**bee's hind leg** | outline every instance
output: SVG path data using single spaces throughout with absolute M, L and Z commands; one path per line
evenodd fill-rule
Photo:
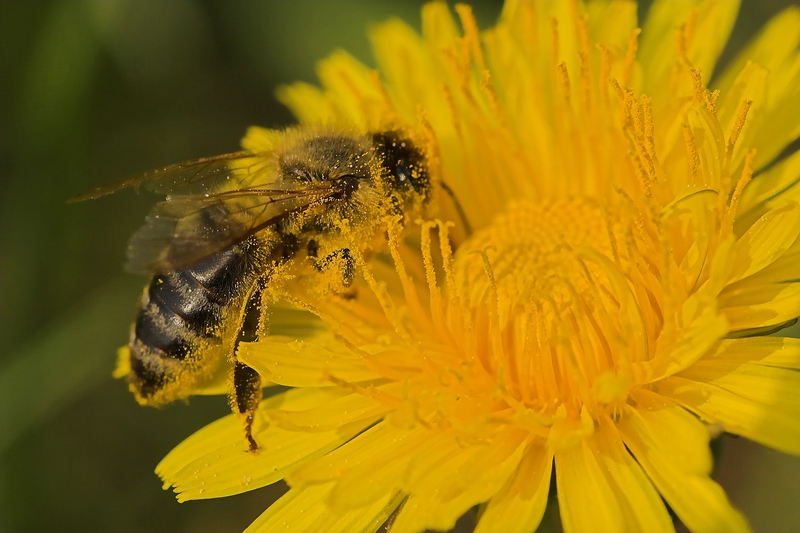
M 258 445 L 253 436 L 252 431 L 256 411 L 262 396 L 261 378 L 257 371 L 238 360 L 238 354 L 240 343 L 245 342 L 254 342 L 258 340 L 262 322 L 262 315 L 265 309 L 262 299 L 261 284 L 257 284 L 248 299 L 239 330 L 234 344 L 232 358 L 234 365 L 232 379 L 232 389 L 230 395 L 230 401 L 233 411 L 243 416 L 245 425 L 245 435 L 250 452 L 258 451 Z
M 259 447 L 252 434 L 252 429 L 255 417 L 255 413 L 262 396 L 261 385 L 261 380 L 259 375 L 253 368 L 236 361 L 234 368 L 233 375 L 234 397 L 232 401 L 235 411 L 244 416 L 245 426 L 245 437 L 248 443 L 249 451 L 253 452 L 257 451 Z

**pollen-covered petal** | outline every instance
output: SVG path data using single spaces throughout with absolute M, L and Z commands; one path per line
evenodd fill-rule
M 708 445 L 709 433 L 698 420 L 669 400 L 647 390 L 641 389 L 631 395 L 636 407 L 625 406 L 623 417 L 617 424 L 625 444 L 670 506 L 691 531 L 701 533 L 748 532 L 749 528 L 745 519 L 728 501 L 722 488 L 709 477 L 712 463 Z
M 497 531 L 508 533 L 529 533 L 536 530 L 542 519 L 547 503 L 553 464 L 553 455 L 541 442 L 535 441 L 527 446 L 515 473 L 508 480 L 505 486 L 490 500 L 480 517 L 474 533 L 491 533 Z
M 374 532 L 382 525 L 403 501 L 403 495 L 395 494 L 381 498 L 372 504 L 342 513 L 334 513 L 325 503 L 326 498 L 331 489 L 331 483 L 299 489 L 291 489 L 273 504 L 246 529 L 245 533 L 297 532 L 322 531 L 329 533 Z
M 263 340 L 255 343 L 242 343 L 237 354 L 240 360 L 258 371 L 263 379 L 281 385 L 296 387 L 308 387 L 331 386 L 335 384 L 333 379 L 351 382 L 357 382 L 378 379 L 380 376 L 368 368 L 362 360 L 329 335 L 322 335 L 306 340 L 300 340 L 289 337 L 270 336 Z
M 522 457 L 524 433 L 517 430 L 510 430 L 502 433 L 487 444 L 466 446 L 455 439 L 450 446 L 444 448 L 449 453 L 439 454 L 438 460 L 434 462 L 425 458 L 416 464 L 412 463 L 410 476 L 406 476 L 407 491 L 411 493 L 393 524 L 391 533 L 416 533 L 425 529 L 446 530 L 454 527 L 456 521 L 462 514 L 475 505 L 488 500 L 502 488 L 513 474 Z
M 354 437 L 374 420 L 367 421 L 329 431 L 312 433 L 290 431 L 271 425 L 260 430 L 257 424 L 253 436 L 261 450 L 256 453 L 248 453 L 242 418 L 235 415 L 229 415 L 194 434 L 168 454 L 155 469 L 166 487 L 173 486 L 178 494 L 179 501 L 227 496 L 248 491 L 276 482 L 302 463 L 320 456 L 336 448 Z M 262 405 L 280 405 L 282 398 L 284 408 L 302 408 L 312 400 L 319 402 L 332 399 L 332 394 L 304 388 L 293 395 L 283 394 L 265 401 Z
M 800 419 L 795 410 L 787 411 L 774 405 L 743 397 L 736 393 L 710 383 L 691 380 L 683 377 L 673 376 L 660 381 L 657 388 L 659 393 L 677 402 L 711 424 L 721 424 L 725 431 L 744 436 L 755 441 L 788 453 L 800 454 Z

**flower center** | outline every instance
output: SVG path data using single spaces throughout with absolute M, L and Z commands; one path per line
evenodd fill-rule
M 451 358 L 428 356 L 429 361 L 439 361 L 438 385 L 442 385 L 465 406 L 474 397 L 473 409 L 450 411 L 450 422 L 457 413 L 480 411 L 497 421 L 498 417 L 557 440 L 556 447 L 592 430 L 592 413 L 599 409 L 609 412 L 626 399 L 632 384 L 632 362 L 648 360 L 648 334 L 639 304 L 621 268 L 617 245 L 620 224 L 614 221 L 597 201 L 587 198 L 573 198 L 538 204 L 518 202 L 488 227 L 475 234 L 459 248 L 452 266 L 452 288 L 444 296 L 440 307 L 443 319 L 433 321 L 446 324 L 450 346 L 435 349 L 453 354 Z M 437 410 L 443 405 L 439 396 Z

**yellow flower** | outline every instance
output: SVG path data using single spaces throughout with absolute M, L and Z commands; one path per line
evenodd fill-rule
M 392 516 L 391 533 L 450 528 L 470 507 L 481 505 L 476 532 L 532 532 L 541 521 L 554 475 L 564 531 L 675 531 L 665 502 L 692 532 L 748 531 L 748 525 L 710 476 L 709 438 L 720 431 L 738 434 L 788 453 L 800 454 L 800 340 L 766 335 L 800 316 L 800 153 L 772 161 L 800 132 L 800 9 L 790 9 L 777 16 L 723 73 L 713 70 L 737 13 L 736 1 L 655 2 L 640 33 L 634 2 L 540 2 L 507 0 L 499 24 L 481 34 L 467 6 L 457 6 L 458 24 L 443 2 L 425 6 L 421 36 L 396 19 L 377 27 L 372 36 L 379 70 L 374 73 L 341 51 L 320 64 L 321 89 L 302 83 L 281 89 L 279 96 L 304 124 L 335 123 L 368 130 L 400 126 L 424 141 L 434 179 L 454 190 L 469 224 L 440 187 L 433 190 L 431 218 L 402 230 L 397 220 L 387 220 L 387 252 L 357 259 L 360 275 L 355 299 L 323 298 L 297 290 L 284 296 L 322 319 L 324 330 L 301 338 L 276 335 L 244 347 L 241 357 L 267 381 L 292 388 L 263 402 L 255 428 L 260 454 L 245 453 L 240 421 L 231 415 L 201 430 L 169 453 L 156 470 L 181 501 L 233 495 L 285 479 L 292 488 L 251 526 L 252 531 L 375 531 Z M 244 145 L 257 144 L 264 131 L 252 129 Z

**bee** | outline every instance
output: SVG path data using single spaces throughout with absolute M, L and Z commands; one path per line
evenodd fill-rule
M 385 233 L 387 215 L 407 217 L 425 207 L 432 186 L 425 154 L 409 136 L 397 130 L 357 133 L 330 128 L 294 128 L 266 134 L 269 140 L 265 149 L 227 154 L 176 165 L 94 189 L 73 199 L 77 201 L 96 198 L 130 187 L 142 187 L 167 196 L 147 215 L 144 225 L 130 238 L 127 269 L 152 275 L 142 296 L 127 348 L 130 370 L 127 376 L 131 390 L 140 404 L 157 406 L 186 397 L 221 369 L 232 367 L 229 391 L 231 408 L 244 418 L 245 436 L 251 452 L 259 448 L 251 433 L 255 410 L 262 396 L 259 374 L 236 358 L 240 343 L 256 341 L 265 335 L 267 296 L 277 270 L 286 265 L 307 265 L 305 283 L 321 283 L 334 271 L 340 293 L 352 285 L 357 268 L 353 246 L 362 254 Z

